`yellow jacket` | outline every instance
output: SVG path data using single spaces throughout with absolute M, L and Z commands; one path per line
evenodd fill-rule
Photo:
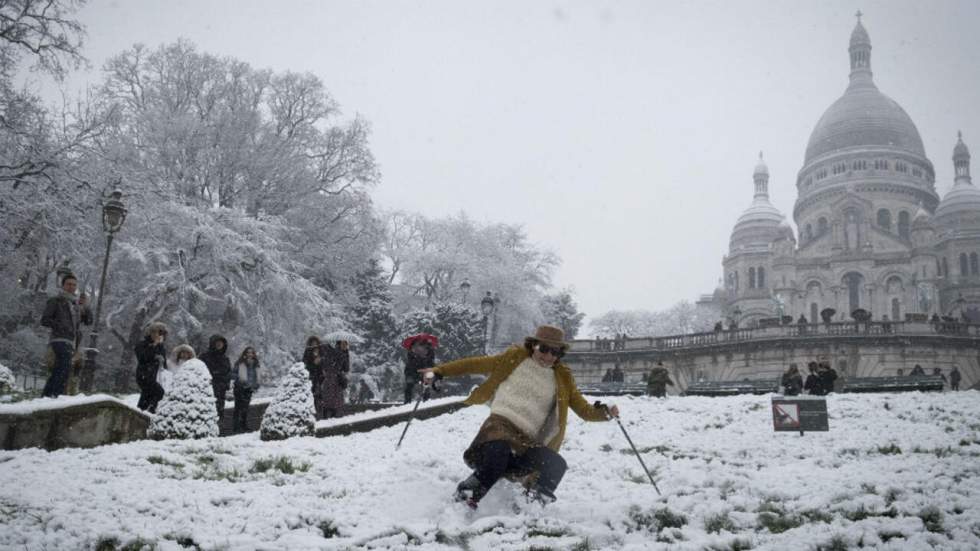
M 434 368 L 434 372 L 447 377 L 476 374 L 488 375 L 487 380 L 474 390 L 464 402 L 468 405 L 484 404 L 492 399 L 498 387 L 529 355 L 525 348 L 518 346 L 512 346 L 501 354 L 466 358 L 446 363 Z M 569 406 L 581 418 L 587 421 L 608 421 L 605 412 L 590 405 L 577 388 L 571 372 L 566 365 L 559 363 L 554 368 L 556 383 L 556 403 L 559 429 L 558 434 L 546 445 L 554 451 L 558 451 L 564 438 L 566 428 Z

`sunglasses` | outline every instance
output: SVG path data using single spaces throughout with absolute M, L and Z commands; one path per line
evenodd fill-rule
M 536 344 L 536 349 L 543 354 L 549 354 L 557 358 L 561 358 L 565 352 L 563 348 L 559 347 L 554 347 L 544 344 Z

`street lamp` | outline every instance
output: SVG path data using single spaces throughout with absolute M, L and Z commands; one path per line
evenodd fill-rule
M 461 291 L 461 303 L 466 304 L 468 293 L 471 287 L 471 285 L 468 279 L 464 279 L 459 287 Z
M 489 316 L 494 312 L 496 304 L 491 291 L 487 291 L 486 296 L 481 301 L 480 305 L 483 316 L 483 350 L 484 354 L 488 354 L 488 324 Z
M 111 194 L 110 198 L 103 203 L 102 218 L 103 229 L 106 235 L 107 242 L 100 282 L 94 324 L 90 336 L 89 348 L 86 352 L 86 358 L 79 382 L 79 391 L 84 392 L 91 392 L 93 384 L 96 365 L 98 333 L 101 319 L 101 310 L 110 251 L 114 235 L 120 230 L 126 217 L 127 212 L 121 200 L 122 194 L 121 190 L 117 188 Z

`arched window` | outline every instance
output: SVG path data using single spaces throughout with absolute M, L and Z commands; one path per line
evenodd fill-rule
M 960 275 L 963 277 L 969 276 L 968 256 L 964 253 L 959 254 L 960 270 Z
M 971 275 L 980 275 L 980 265 L 978 265 L 978 256 L 976 252 L 970 254 L 970 259 Z
M 903 210 L 899 212 L 898 219 L 898 230 L 899 236 L 905 239 L 909 239 L 910 220 L 910 216 L 908 212 Z
M 856 272 L 849 272 L 843 276 L 843 284 L 848 288 L 849 308 L 849 313 L 861 307 L 861 289 L 864 279 L 862 275 Z
M 828 220 L 824 217 L 820 217 L 818 220 L 818 235 L 823 235 L 827 233 L 829 229 Z
M 879 227 L 887 231 L 891 231 L 891 215 L 889 210 L 885 209 L 880 209 L 877 213 L 877 223 Z
M 754 267 L 750 267 L 748 272 L 749 274 L 749 288 L 753 290 L 756 286 L 756 274 L 755 269 Z
M 891 299 L 891 312 L 892 320 L 896 321 L 900 320 L 900 303 L 899 298 L 896 297 Z
M 757 287 L 761 289 L 766 287 L 765 276 L 765 271 L 764 267 L 758 267 L 757 272 Z

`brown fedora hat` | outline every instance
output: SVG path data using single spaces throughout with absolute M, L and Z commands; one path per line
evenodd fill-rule
M 564 340 L 564 333 L 562 329 L 558 327 L 550 325 L 541 325 L 535 330 L 535 334 L 526 338 L 526 340 L 531 340 L 566 349 L 570 346 Z

